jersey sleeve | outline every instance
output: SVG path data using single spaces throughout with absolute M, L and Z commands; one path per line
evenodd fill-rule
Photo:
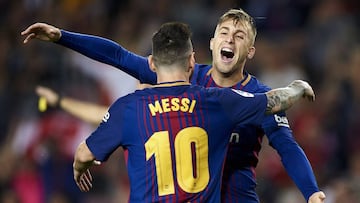
M 318 192 L 319 190 L 311 165 L 306 155 L 302 149 L 298 144 L 294 138 L 287 118 L 285 112 L 281 112 L 267 117 L 263 120 L 261 127 L 268 138 L 270 145 L 276 150 L 280 157 L 283 165 L 286 171 L 289 176 L 294 182 L 299 189 L 306 200 L 315 192 Z M 269 91 L 271 88 L 263 84 L 259 83 L 259 87 L 258 91 L 263 92 Z
M 297 186 L 303 195 L 306 200 L 314 193 L 319 191 L 319 189 L 310 163 L 306 155 L 302 149 L 295 140 L 292 134 L 292 132 L 288 125 L 286 126 L 280 124 L 284 124 L 286 118 L 284 114 L 273 114 L 273 125 L 276 127 L 269 127 L 271 122 L 267 121 L 267 128 L 265 129 L 265 133 L 269 140 L 270 144 L 277 152 L 281 158 L 281 161 L 286 171 L 291 178 Z
M 124 128 L 123 126 L 129 125 L 123 117 L 122 108 L 123 105 L 119 99 L 108 109 L 110 110 L 106 113 L 97 129 L 86 139 L 86 143 L 90 150 L 98 161 L 106 161 L 109 157 L 118 147 L 123 145 L 124 139 L 123 134 Z
M 266 95 L 262 93 L 260 94 L 254 94 L 238 90 L 227 88 L 223 88 L 223 95 L 220 96 L 223 107 L 230 116 L 231 120 L 232 120 L 237 124 L 251 124 L 260 125 L 264 117 L 266 117 L 265 112 L 267 103 L 267 99 Z
M 152 84 L 156 84 L 156 74 L 150 70 L 147 58 L 133 53 L 127 50 L 115 42 L 101 37 L 96 36 L 77 33 L 61 30 L 62 37 L 56 43 L 71 49 L 80 53 L 90 58 L 98 61 L 115 67 L 125 72 L 133 77 L 137 79 L 142 83 Z

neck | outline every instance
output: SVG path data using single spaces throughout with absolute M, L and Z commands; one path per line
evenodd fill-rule
M 157 82 L 158 84 L 163 83 L 169 82 L 182 81 L 189 82 L 189 76 L 188 72 L 182 71 L 157 71 Z
M 243 69 L 244 71 L 244 66 L 241 66 L 241 68 L 235 69 L 233 72 L 227 73 L 220 72 L 218 69 L 213 66 L 213 69 L 211 73 L 211 76 L 216 84 L 221 87 L 231 87 L 235 85 L 244 79 L 244 74 Z

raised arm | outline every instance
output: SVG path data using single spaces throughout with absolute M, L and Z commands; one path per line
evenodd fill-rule
M 315 96 L 314 92 L 312 88 L 307 82 L 300 80 L 294 80 L 293 82 L 286 87 L 274 89 L 267 92 L 266 93 L 267 98 L 268 100 L 266 112 L 268 114 L 276 113 L 277 112 L 284 111 L 288 109 L 296 102 L 301 98 L 306 98 L 310 101 L 314 101 L 315 100 Z
M 93 103 L 87 102 L 82 101 L 67 97 L 60 97 L 58 93 L 51 89 L 43 86 L 38 86 L 36 89 L 36 93 L 41 97 L 45 98 L 48 105 L 52 107 L 59 107 L 65 111 L 78 118 L 94 125 L 99 125 L 103 117 L 106 113 L 109 107 L 98 105 Z
M 54 42 L 68 48 L 80 53 L 92 59 L 115 67 L 125 72 L 140 81 L 140 83 L 156 84 L 156 74 L 150 70 L 147 58 L 128 51 L 117 43 L 111 40 L 92 35 L 88 35 L 62 30 L 54 26 L 44 23 L 35 23 L 23 31 L 21 35 L 25 36 L 24 43 L 25 44 L 34 39 L 50 42 Z
M 317 184 L 315 175 L 314 174 L 310 163 L 304 151 L 301 147 L 296 141 L 289 126 L 280 124 L 285 124 L 283 119 L 275 120 L 276 123 L 270 127 L 268 124 L 268 128 L 264 128 L 266 134 L 269 140 L 269 144 L 276 150 L 280 157 L 283 165 L 288 175 L 289 175 L 303 195 L 304 199 L 311 203 L 324 203 L 324 198 L 320 194 L 321 192 Z M 277 114 L 278 118 L 286 118 L 285 115 Z
M 287 127 L 279 127 L 274 129 L 269 127 L 269 123 L 264 123 L 263 127 L 272 147 L 276 149 L 287 172 L 292 179 L 301 191 L 308 203 L 323 203 L 325 199 L 325 194 L 321 191 L 319 191 L 311 166 L 304 152 L 294 139 L 291 130 Z M 311 101 L 315 101 L 315 96 L 311 87 L 307 82 L 300 80 L 294 80 L 291 84 L 284 88 L 280 88 L 272 90 L 266 93 L 268 97 L 268 106 L 267 113 L 272 113 L 277 111 L 280 109 L 285 110 L 292 106 L 296 101 L 303 97 Z M 277 115 L 281 117 L 286 115 Z

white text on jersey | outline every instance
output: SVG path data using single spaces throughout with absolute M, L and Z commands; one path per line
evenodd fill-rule
M 287 118 L 284 116 L 279 116 L 275 114 L 274 115 L 275 121 L 277 122 L 278 126 L 289 127 L 289 123 Z

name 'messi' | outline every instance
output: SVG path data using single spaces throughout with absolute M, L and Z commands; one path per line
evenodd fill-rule
M 177 111 L 192 113 L 195 107 L 196 101 L 197 100 L 191 100 L 188 98 L 165 98 L 158 100 L 154 101 L 154 103 L 149 103 L 148 106 L 152 116 L 155 116 L 157 112 L 158 113 L 160 114 L 165 113 L 172 111 L 176 112 Z

